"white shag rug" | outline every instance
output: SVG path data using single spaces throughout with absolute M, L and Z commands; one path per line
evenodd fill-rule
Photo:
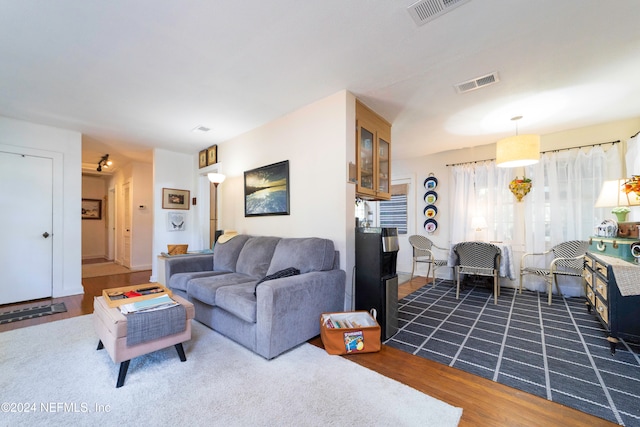
M 0 333 L 0 425 L 15 426 L 45 425 L 50 426 L 122 426 L 126 425 L 255 426 L 289 425 L 298 426 L 457 426 L 463 411 L 361 366 L 306 343 L 272 360 L 268 361 L 195 321 L 191 340 L 184 344 L 187 361 L 182 363 L 173 347 L 131 360 L 124 387 L 115 389 L 119 366 L 112 362 L 105 350 L 96 350 L 98 341 L 92 326 L 92 314 Z

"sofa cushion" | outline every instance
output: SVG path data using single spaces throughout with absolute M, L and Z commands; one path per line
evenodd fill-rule
M 226 286 L 218 289 L 216 293 L 216 305 L 221 308 L 246 321 L 252 323 L 256 323 L 256 298 L 253 293 L 256 282 L 250 282 L 233 286 Z
M 307 273 L 313 271 L 323 271 L 333 269 L 334 261 L 334 245 L 331 240 L 319 238 L 283 238 L 277 245 L 270 265 L 266 275 L 269 275 L 281 270 L 291 267 L 298 269 L 301 274 Z
M 244 245 L 251 236 L 245 235 L 238 235 L 223 243 L 218 243 L 214 246 L 213 265 L 213 270 L 217 271 L 234 272 L 236 271 L 236 264 L 240 253 Z
M 298 269 L 292 267 L 286 268 L 288 269 L 281 270 L 273 274 L 266 276 L 260 280 L 255 284 L 254 292 L 254 296 L 257 295 L 257 287 L 263 282 L 280 278 L 293 276 L 301 274 Z
M 281 239 L 278 237 L 272 237 L 256 236 L 248 239 L 244 245 L 239 255 L 235 271 L 238 273 L 246 274 L 257 279 L 259 279 L 265 276 L 269 267 L 276 246 Z
M 227 274 L 223 272 L 205 271 L 198 271 L 196 272 L 190 272 L 178 273 L 171 275 L 168 286 L 169 288 L 182 290 L 187 292 L 187 284 L 191 279 L 205 277 L 222 274 Z
M 216 296 L 216 291 L 220 288 L 248 282 L 254 283 L 255 279 L 248 275 L 237 273 L 227 273 L 219 275 L 193 279 L 188 282 L 187 287 L 187 291 L 190 298 L 194 298 L 209 305 L 217 305 Z

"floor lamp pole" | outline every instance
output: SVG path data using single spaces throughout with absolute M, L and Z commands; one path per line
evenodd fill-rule
M 225 175 L 218 173 L 209 173 L 208 178 L 210 182 L 210 224 L 209 247 L 212 249 L 215 243 L 216 230 L 218 229 L 217 200 L 217 186 L 225 180 Z
M 215 236 L 217 228 L 217 191 L 218 183 L 213 183 L 213 181 L 210 185 L 210 227 L 209 244 L 209 248 L 212 248 L 215 242 Z

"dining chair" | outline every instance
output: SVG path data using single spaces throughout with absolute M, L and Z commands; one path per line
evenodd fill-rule
M 447 266 L 448 262 L 446 259 L 436 259 L 433 252 L 434 248 L 444 251 L 447 253 L 449 249 L 436 246 L 431 240 L 424 236 L 420 235 L 411 235 L 408 240 L 413 249 L 413 260 L 412 264 L 411 281 L 413 278 L 415 269 L 418 263 L 424 263 L 428 265 L 427 278 L 432 271 L 432 284 L 435 285 L 435 272 L 440 267 Z
M 456 299 L 459 299 L 460 285 L 460 278 L 461 274 L 480 276 L 488 276 L 493 277 L 493 285 L 494 303 L 497 304 L 497 299 L 500 293 L 499 281 L 498 277 L 499 271 L 501 251 L 499 247 L 491 243 L 479 242 L 474 241 L 472 242 L 462 242 L 455 245 L 453 249 L 457 259 L 455 267 L 456 285 Z
M 562 294 L 557 281 L 557 276 L 582 276 L 584 265 L 584 256 L 589 247 L 588 241 L 574 240 L 563 242 L 544 252 L 536 253 L 526 253 L 522 256 L 521 263 L 520 274 L 519 293 L 522 293 L 524 275 L 535 275 L 544 278 L 547 284 L 548 300 L 548 304 L 551 305 L 552 299 L 553 284 L 555 284 L 557 292 L 561 296 Z M 532 265 L 527 266 L 527 262 L 533 263 L 537 259 L 534 257 L 545 257 L 538 263 L 546 262 L 549 253 L 553 258 L 548 268 L 534 266 Z

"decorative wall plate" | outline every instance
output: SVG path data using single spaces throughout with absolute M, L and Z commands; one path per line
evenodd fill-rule
M 438 211 L 436 206 L 434 205 L 427 205 L 424 210 L 424 215 L 428 218 L 433 218 L 437 215 Z
M 425 189 L 429 190 L 433 190 L 437 187 L 438 183 L 438 179 L 433 176 L 429 176 L 429 177 L 425 179 L 424 184 Z
M 424 222 L 424 226 L 425 230 L 429 233 L 432 233 L 437 229 L 438 225 L 436 220 L 432 219 L 428 219 Z
M 425 193 L 424 198 L 425 202 L 430 205 L 435 203 L 437 201 L 438 195 L 435 191 L 429 191 Z

